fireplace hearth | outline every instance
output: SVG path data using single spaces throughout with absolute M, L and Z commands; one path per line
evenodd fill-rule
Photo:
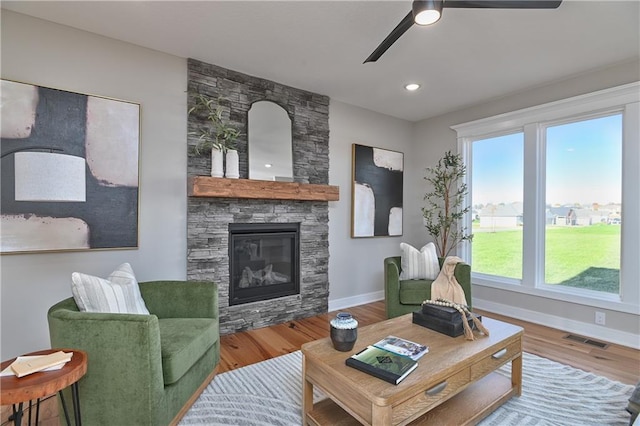
M 229 298 L 229 306 L 299 294 L 299 245 L 300 223 L 231 223 L 229 227 L 229 275 L 230 279 Z

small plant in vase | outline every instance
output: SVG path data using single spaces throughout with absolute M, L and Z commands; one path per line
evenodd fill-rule
M 193 149 L 194 154 L 200 156 L 210 153 L 212 162 L 211 176 L 216 177 L 221 177 L 225 176 L 223 164 L 223 159 L 226 154 L 226 177 L 231 178 L 238 178 L 238 154 L 235 148 L 236 141 L 241 134 L 239 130 L 227 123 L 223 117 L 224 109 L 218 102 L 224 98 L 218 98 L 217 101 L 198 93 L 195 101 L 195 105 L 189 109 L 188 114 L 202 114 L 207 121 L 201 128 L 199 132 L 191 132 L 190 134 L 198 136 L 198 142 Z
M 464 200 L 468 192 L 466 184 L 461 181 L 466 173 L 466 168 L 460 155 L 447 151 L 444 157 L 440 159 L 435 167 L 427 168 L 427 176 L 423 178 L 433 186 L 432 192 L 427 193 L 424 198 L 428 205 L 422 209 L 425 227 L 434 239 L 434 243 L 439 257 L 447 257 L 459 243 L 466 240 L 471 241 L 474 234 L 467 232 L 468 228 L 460 223 L 465 214 L 471 210 L 469 206 L 463 207 Z

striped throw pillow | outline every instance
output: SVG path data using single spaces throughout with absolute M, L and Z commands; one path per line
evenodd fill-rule
M 400 280 L 421 279 L 429 279 L 433 280 L 438 276 L 440 269 L 436 249 L 434 243 L 430 242 L 424 246 L 419 250 L 408 244 L 404 243 L 400 243 L 401 253 L 401 269 Z
M 129 263 L 123 263 L 105 279 L 77 272 L 72 273 L 72 293 L 80 311 L 87 312 L 150 314 L 142 298 L 137 280 Z

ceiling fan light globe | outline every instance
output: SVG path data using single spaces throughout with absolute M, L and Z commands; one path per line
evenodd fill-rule
M 441 15 L 440 11 L 434 10 L 423 10 L 415 15 L 414 20 L 417 25 L 425 26 L 430 25 L 436 22 L 440 19 Z
M 443 6 L 443 0 L 414 0 L 412 4 L 412 12 L 415 24 L 423 26 L 432 24 L 436 22 L 440 19 Z

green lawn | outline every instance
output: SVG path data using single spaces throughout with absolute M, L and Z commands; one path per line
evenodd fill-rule
M 590 226 L 560 227 L 548 226 L 546 232 L 545 280 L 547 284 L 558 284 L 567 286 L 584 288 L 618 294 L 619 288 L 620 226 L 599 224 Z M 522 274 L 522 230 L 491 232 L 479 232 L 475 228 L 472 245 L 473 255 L 473 271 L 520 279 Z

